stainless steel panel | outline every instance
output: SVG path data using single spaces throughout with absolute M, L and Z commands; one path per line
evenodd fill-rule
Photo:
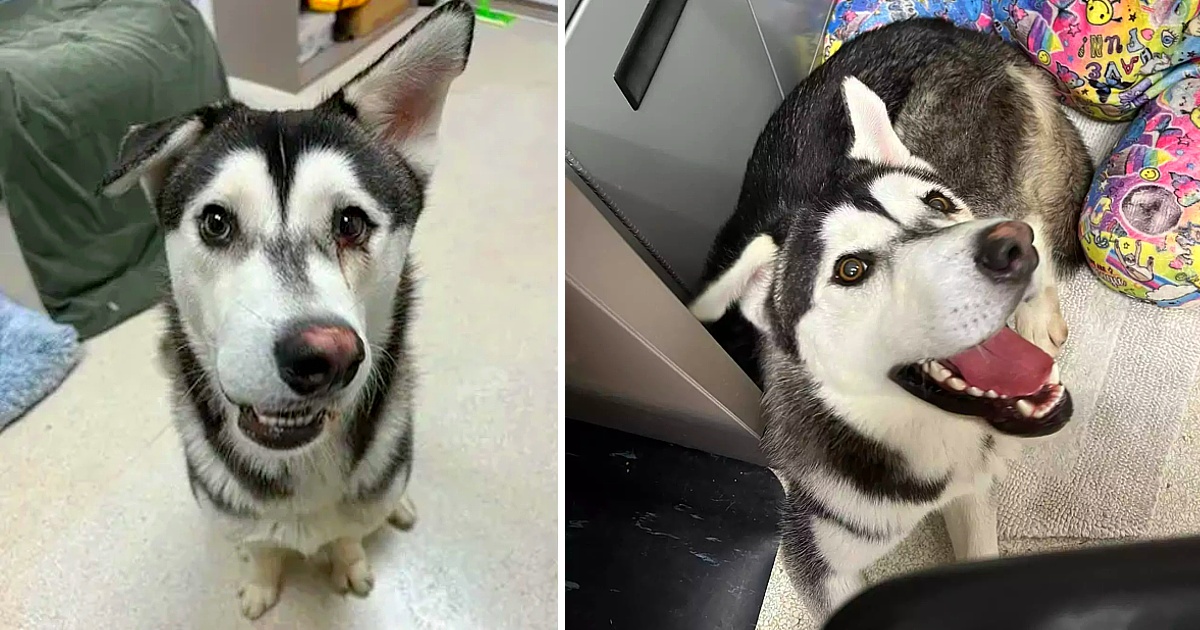
M 566 144 L 603 191 L 665 259 L 690 290 L 699 279 L 708 246 L 736 203 L 746 160 L 765 121 L 782 100 L 781 92 L 749 4 L 745 1 L 691 0 L 682 14 L 640 109 L 634 112 L 618 89 L 612 75 L 647 3 L 592 0 L 580 5 L 568 30 L 565 50 L 566 110 Z
M 566 275 L 565 282 L 566 317 L 565 350 L 567 416 L 761 464 L 758 442 L 762 427 L 759 415 L 760 392 L 597 209 L 593 200 L 569 178 L 566 189 L 565 220 Z

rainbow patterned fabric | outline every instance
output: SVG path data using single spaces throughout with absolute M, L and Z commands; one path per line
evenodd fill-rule
M 915 17 L 941 17 L 965 28 L 981 31 L 991 30 L 1023 49 L 1044 68 L 1058 77 L 1064 101 L 1082 112 L 1102 121 L 1130 120 L 1142 105 L 1156 97 L 1166 88 L 1189 76 L 1200 76 L 1195 60 L 1200 58 L 1200 0 L 998 0 L 990 3 L 979 0 L 841 0 L 835 4 L 832 19 L 827 27 L 823 49 L 826 59 L 852 36 L 892 22 Z
M 1123 294 L 1164 307 L 1200 304 L 1200 267 L 1196 263 L 1200 241 L 1200 143 L 1200 79 L 1188 78 L 1165 90 L 1136 117 L 1093 182 L 1080 223 L 1080 236 L 1090 266 L 1102 282 Z

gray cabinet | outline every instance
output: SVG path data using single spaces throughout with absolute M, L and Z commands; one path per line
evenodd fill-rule
M 823 22 L 824 15 L 807 3 L 761 0 L 690 0 L 685 4 L 638 110 L 632 108 L 613 76 L 647 6 L 647 1 L 592 0 L 580 4 L 568 27 L 565 51 L 566 109 L 566 145 L 591 184 L 601 192 L 667 264 L 688 291 L 694 289 L 701 273 L 707 245 L 735 205 L 746 161 L 766 120 L 811 61 L 814 51 L 800 33 L 784 34 L 807 19 Z M 756 14 L 772 21 L 761 27 Z
M 565 50 L 565 130 L 570 184 L 586 189 L 586 195 L 567 195 L 603 215 L 608 224 L 568 219 L 568 296 L 567 349 L 568 414 L 578 419 L 602 421 L 624 411 L 623 429 L 753 461 L 761 425 L 757 416 L 758 391 L 682 306 L 697 286 L 709 245 L 735 207 L 747 159 L 762 128 L 783 97 L 811 69 L 831 2 L 788 0 L 584 0 L 568 14 Z M 570 253 L 592 238 L 603 240 L 609 249 L 578 257 Z M 639 256 L 648 273 L 631 273 L 629 256 Z M 623 237 L 625 250 L 609 237 L 610 230 Z M 637 72 L 626 72 L 630 58 L 638 59 Z

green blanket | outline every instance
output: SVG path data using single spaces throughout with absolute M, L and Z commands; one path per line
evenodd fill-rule
M 162 237 L 145 195 L 130 194 L 114 200 L 95 196 L 95 188 L 115 158 L 121 140 L 130 125 L 162 119 L 229 96 L 225 76 L 214 42 L 199 13 L 184 0 L 0 0 L 0 197 L 7 204 L 20 247 L 48 312 L 59 322 L 74 325 L 86 339 L 155 304 L 166 278 Z

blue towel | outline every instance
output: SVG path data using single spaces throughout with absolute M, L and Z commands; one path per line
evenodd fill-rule
M 0 292 L 0 430 L 6 426 L 59 386 L 82 354 L 76 330 L 70 326 L 56 323 L 47 316 L 19 305 Z

